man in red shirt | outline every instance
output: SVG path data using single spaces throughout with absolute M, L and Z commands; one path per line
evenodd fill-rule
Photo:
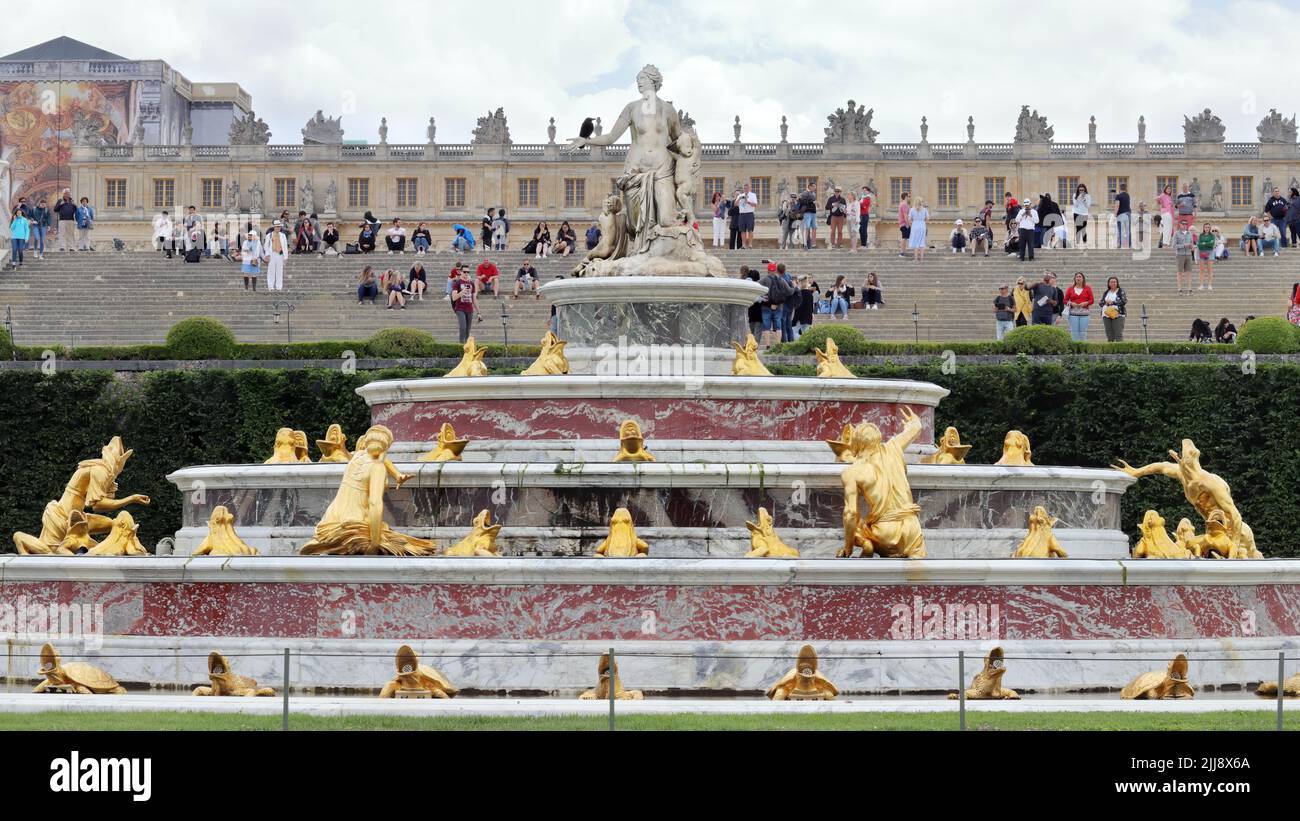
M 477 266 L 476 273 L 478 284 L 478 290 L 482 292 L 491 291 L 494 297 L 498 297 L 500 271 L 490 259 L 486 259 Z
M 1011 192 L 1004 193 L 1005 211 L 1006 216 L 1004 221 L 1008 231 L 1010 231 L 1012 221 L 1019 212 L 1020 206 L 1018 202 L 1014 197 Z

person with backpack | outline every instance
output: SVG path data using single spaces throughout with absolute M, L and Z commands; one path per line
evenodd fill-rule
M 794 289 L 778 271 L 778 265 L 768 262 L 766 274 L 758 283 L 767 289 L 767 295 L 763 298 L 761 306 L 763 335 L 762 344 L 769 351 L 773 343 L 781 340 L 784 303 L 793 295 Z
M 816 244 L 817 212 L 816 184 L 810 181 L 799 199 L 799 207 L 805 233 L 805 248 L 811 250 Z

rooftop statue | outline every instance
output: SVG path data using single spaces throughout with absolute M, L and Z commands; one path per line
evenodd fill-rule
M 1270 109 L 1270 113 L 1257 125 L 1257 132 L 1260 143 L 1272 143 L 1295 144 L 1297 140 L 1297 123 L 1295 115 L 1288 120 L 1278 113 L 1276 109 Z
M 1015 142 L 1022 143 L 1046 143 L 1052 141 L 1054 134 L 1054 128 L 1049 125 L 1045 116 L 1040 116 L 1036 108 L 1031 114 L 1029 106 L 1025 105 L 1021 108 L 1016 127 Z
M 972 446 L 961 444 L 959 431 L 956 427 L 948 426 L 940 439 L 935 452 L 921 459 L 921 463 L 926 464 L 954 465 L 965 464 L 965 458 Z
M 1213 115 L 1211 109 L 1207 108 L 1193 118 L 1184 117 L 1184 138 L 1186 143 L 1207 143 L 1224 142 L 1226 129 L 1222 121 L 1217 115 Z
M 402 645 L 398 650 L 395 657 L 396 676 L 383 686 L 379 698 L 393 698 L 402 692 L 417 692 L 428 697 L 447 699 L 453 698 L 459 692 L 444 674 L 432 666 L 420 664 L 419 657 L 409 645 Z
M 854 374 L 839 360 L 838 346 L 834 339 L 828 336 L 825 345 L 825 350 L 814 348 L 816 359 L 816 376 L 823 378 L 856 378 Z
M 1132 553 L 1134 559 L 1149 558 L 1157 559 L 1170 558 L 1178 559 L 1193 558 L 1191 553 L 1186 547 L 1181 547 L 1171 539 L 1165 528 L 1165 521 L 1156 510 L 1146 510 L 1138 527 L 1142 534 Z
M 316 444 L 321 453 L 320 463 L 349 462 L 351 455 L 346 446 L 346 437 L 340 425 L 335 423 L 330 425 L 324 439 L 316 440 Z
M 580 700 L 593 700 L 607 701 L 610 697 L 610 688 L 613 687 L 614 698 L 621 700 L 640 700 L 644 698 L 643 693 L 638 690 L 625 690 L 618 675 L 617 663 L 611 664 L 608 652 L 600 656 L 598 663 L 598 684 L 593 688 L 582 692 L 579 696 Z
M 469 440 L 457 438 L 455 430 L 450 423 L 442 423 L 433 448 L 417 459 L 422 462 L 436 462 L 461 461 L 463 452 Z
M 766 695 L 770 700 L 832 700 L 839 692 L 833 683 L 817 670 L 818 662 L 816 653 L 811 645 L 804 645 L 799 651 L 795 666 L 767 690 Z
M 638 423 L 634 420 L 626 419 L 620 425 L 618 434 L 620 447 L 619 453 L 613 458 L 613 462 L 656 462 L 654 455 L 645 449 L 644 437 Z
M 758 344 L 753 334 L 748 334 L 743 345 L 734 341 L 731 343 L 735 353 L 731 371 L 731 375 L 746 376 L 771 376 L 772 374 L 761 361 L 758 354 Z
M 1028 436 L 1017 430 L 1012 430 L 1007 433 L 1004 439 L 1002 457 L 994 464 L 1006 466 L 1032 466 L 1032 450 Z
M 470 533 L 456 544 L 447 550 L 443 555 L 449 557 L 500 557 L 501 555 L 496 543 L 497 538 L 502 527 L 500 524 L 492 525 L 490 511 L 484 508 L 473 519 Z
M 657 95 L 663 80 L 657 68 L 648 64 L 636 76 L 641 97 L 625 106 L 608 133 L 569 138 L 569 151 L 588 146 L 611 146 L 627 132 L 632 138 L 625 156 L 622 175 L 615 180 L 615 188 L 621 197 L 626 233 L 626 247 L 608 257 L 585 259 L 573 272 L 575 276 L 665 275 L 670 276 L 727 276 L 723 263 L 705 252 L 693 224 L 689 195 L 698 181 L 699 142 L 692 129 L 684 125 L 678 110 Z M 684 202 L 678 193 L 683 187 L 689 193 Z
M 44 692 L 51 688 L 64 689 L 79 694 L 125 694 L 126 690 L 109 674 L 100 668 L 85 662 L 71 662 L 63 664 L 59 653 L 51 644 L 47 643 L 41 647 L 39 673 L 45 678 L 33 688 L 36 693 Z
M 392 432 L 384 425 L 374 425 L 357 441 L 357 449 L 345 470 L 337 493 L 315 530 L 314 537 L 301 548 L 302 555 L 367 555 L 418 556 L 431 555 L 435 552 L 431 542 L 396 532 L 383 521 L 384 503 L 383 499 L 390 477 L 399 487 L 411 477 L 400 472 L 386 456 L 393 440 Z
M 191 694 L 195 696 L 212 696 L 267 697 L 276 695 L 272 687 L 258 687 L 255 679 L 233 673 L 227 660 L 220 652 L 214 651 L 209 654 L 207 663 L 210 686 L 197 686 Z
M 800 554 L 798 550 L 785 544 L 775 532 L 772 517 L 765 507 L 759 507 L 757 513 L 757 522 L 746 522 L 746 526 L 751 535 L 751 549 L 745 556 L 756 558 L 798 558 Z
M 489 111 L 486 116 L 478 118 L 477 125 L 473 130 L 472 144 L 511 145 L 511 140 L 506 116 L 502 107 L 498 107 L 495 111 Z
M 871 127 L 874 109 L 866 110 L 865 105 L 855 105 L 854 100 L 848 100 L 847 109 L 839 108 L 832 114 L 827 116 L 828 127 L 824 129 L 826 143 L 841 143 L 874 144 L 879 132 Z
M 1007 671 L 1004 662 L 1004 653 L 1001 647 L 995 647 L 989 652 L 984 661 L 983 669 L 975 675 L 970 688 L 965 691 L 965 697 L 970 700 L 1019 700 L 1020 697 L 1016 691 L 1002 687 L 1001 681 Z M 950 693 L 948 699 L 958 699 L 960 694 Z
M 844 545 L 837 555 L 850 558 L 855 547 L 860 548 L 862 557 L 870 557 L 875 553 L 887 557 L 924 558 L 927 553 L 919 519 L 920 507 L 914 503 L 907 475 L 905 450 L 922 431 L 922 422 L 908 406 L 902 406 L 903 429 L 888 441 L 883 441 L 879 428 L 871 422 L 861 423 L 853 429 L 849 447 L 853 461 L 841 474 L 844 496 L 843 526 Z
M 100 458 L 83 460 L 65 486 L 62 496 L 46 504 L 42 517 L 42 527 L 39 537 L 17 532 L 12 536 L 18 554 L 41 555 L 48 554 L 71 555 L 75 548 L 93 546 L 89 535 L 110 532 L 115 522 L 104 514 L 117 512 L 132 504 L 149 505 L 150 497 L 136 493 L 121 499 L 116 498 L 118 488 L 115 481 L 134 451 L 123 448 L 121 437 L 114 436 L 102 449 Z M 69 536 L 74 511 L 82 514 L 81 521 L 75 522 L 79 531 L 83 520 L 86 534 L 73 533 L 73 542 L 64 547 L 65 538 Z
M 322 110 L 318 110 L 301 130 L 304 144 L 311 145 L 338 145 L 342 143 L 344 130 L 341 125 L 341 117 L 334 117 L 326 118 L 323 114 Z
M 271 134 L 267 125 L 264 121 L 256 117 L 255 112 L 249 111 L 245 117 L 235 119 L 231 124 L 228 134 L 228 140 L 231 145 L 265 145 L 269 143 Z
M 1180 653 L 1170 663 L 1166 672 L 1154 671 L 1141 674 L 1123 688 L 1120 695 L 1124 699 L 1194 698 L 1195 692 L 1188 681 L 1188 662 L 1186 656 Z
M 234 517 L 224 505 L 217 505 L 209 516 L 208 533 L 197 549 L 193 552 L 193 556 L 209 555 L 218 556 L 258 556 L 258 551 L 244 542 L 236 533 L 233 526 Z
M 1048 513 L 1042 505 L 1035 507 L 1028 518 L 1028 533 L 1013 554 L 1013 558 L 1069 558 L 1054 535 L 1053 526 L 1059 521 Z
M 445 377 L 479 377 L 488 375 L 488 370 L 483 360 L 487 349 L 478 347 L 473 336 L 469 336 L 463 346 L 463 353 L 462 358 L 458 365 L 446 374 Z
M 625 507 L 620 507 L 614 513 L 610 522 L 608 535 L 596 548 L 595 553 L 597 557 L 611 558 L 648 557 L 648 544 L 637 536 L 630 511 Z
M 538 356 L 531 365 L 520 373 L 525 376 L 542 375 L 563 375 L 569 373 L 569 363 L 564 354 L 565 342 L 560 340 L 553 332 L 548 331 L 541 340 L 541 350 Z

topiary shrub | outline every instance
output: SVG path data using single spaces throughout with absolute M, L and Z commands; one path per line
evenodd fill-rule
M 795 344 L 803 353 L 811 353 L 816 347 L 824 350 L 826 338 L 833 338 L 842 354 L 859 353 L 865 349 L 867 341 L 864 335 L 857 329 L 848 325 L 830 323 L 815 325 L 801 335 Z
M 371 357 L 399 359 L 404 358 L 430 357 L 435 355 L 435 343 L 431 334 L 414 328 L 393 327 L 381 330 L 373 335 L 366 343 L 367 351 Z
M 166 335 L 166 345 L 175 359 L 233 359 L 238 345 L 234 335 L 227 326 L 215 319 L 207 317 L 190 317 L 175 323 Z
M 1300 352 L 1300 329 L 1281 317 L 1256 317 L 1245 324 L 1238 334 L 1237 342 L 1239 349 L 1268 354 L 1280 354 Z
M 1015 328 L 1003 338 L 1002 347 L 1006 352 L 1018 354 L 1058 355 L 1070 353 L 1072 346 L 1072 338 L 1067 330 L 1053 326 L 1043 325 L 1029 325 Z
M 13 358 L 13 347 L 11 337 L 6 329 L 0 327 L 0 360 L 9 360 Z

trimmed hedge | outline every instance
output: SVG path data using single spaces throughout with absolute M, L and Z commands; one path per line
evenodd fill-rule
M 868 343 L 865 337 L 856 327 L 840 324 L 828 323 L 814 326 L 800 336 L 791 346 L 797 346 L 800 353 L 812 354 L 815 349 L 825 349 L 826 339 L 831 337 L 835 340 L 841 354 L 847 351 L 854 351 L 863 349 Z
M 237 339 L 227 326 L 217 320 L 206 317 L 188 317 L 174 324 L 166 335 L 166 347 L 182 359 L 231 359 L 238 344 Z
M 1257 317 L 1247 322 L 1238 334 L 1237 343 L 1241 349 L 1266 354 L 1283 354 L 1300 352 L 1300 326 L 1293 325 L 1283 317 Z
M 435 348 L 435 341 L 432 335 L 427 332 L 405 327 L 394 327 L 378 331 L 368 340 L 367 348 L 371 355 L 382 358 L 412 358 L 432 356 Z
M 17 346 L 18 359 L 39 361 L 46 350 L 52 351 L 61 359 L 88 361 L 156 361 L 186 359 L 210 359 L 221 358 L 244 361 L 275 360 L 338 360 L 349 354 L 358 357 L 381 358 L 405 358 L 377 352 L 372 345 L 373 337 L 369 340 L 304 342 L 300 343 L 238 343 L 227 357 L 202 356 L 188 357 L 166 345 L 84 346 L 68 349 L 58 346 Z M 503 345 L 490 343 L 485 345 L 487 358 L 502 357 L 536 357 L 541 350 L 538 345 Z M 433 343 L 421 357 L 459 358 L 462 354 L 462 346 L 455 343 Z

